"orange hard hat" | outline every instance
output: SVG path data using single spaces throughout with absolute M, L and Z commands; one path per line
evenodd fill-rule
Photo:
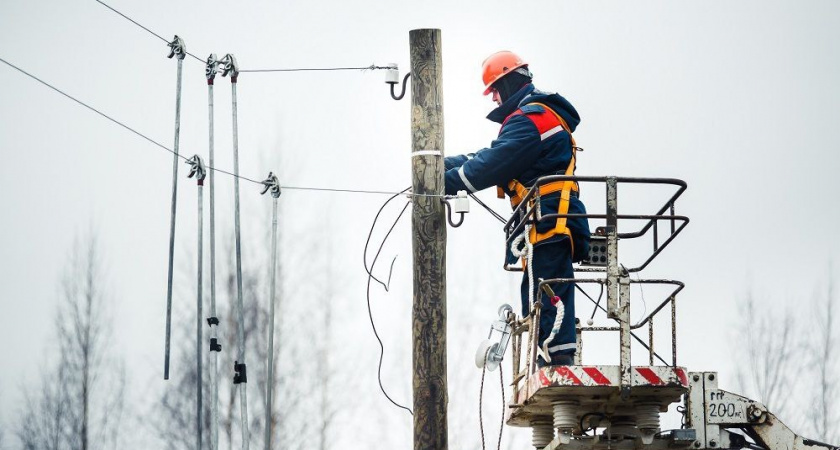
M 521 67 L 526 67 L 528 64 L 522 58 L 510 51 L 500 51 L 491 55 L 485 59 L 482 65 L 482 76 L 485 87 L 484 95 L 488 95 L 491 91 L 491 85 L 504 76 Z

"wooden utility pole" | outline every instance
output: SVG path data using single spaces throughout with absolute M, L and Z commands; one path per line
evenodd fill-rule
M 414 450 L 429 449 L 444 450 L 448 448 L 447 408 L 446 333 L 446 229 L 444 205 L 440 196 L 444 191 L 442 79 L 441 34 L 440 29 L 418 29 L 410 31 L 411 99 L 412 151 L 412 196 L 413 271 L 413 371 Z

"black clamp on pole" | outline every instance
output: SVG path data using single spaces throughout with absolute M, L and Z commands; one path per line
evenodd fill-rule
M 260 183 L 263 185 L 263 189 L 260 194 L 263 195 L 270 191 L 272 197 L 279 198 L 281 194 L 281 187 L 278 180 L 277 176 L 270 172 L 267 178 Z
M 222 348 L 221 344 L 218 343 L 218 339 L 214 337 L 210 339 L 210 351 L 220 352 Z M 210 317 L 206 319 L 209 327 L 211 327 L 215 325 L 218 326 L 220 322 L 217 317 Z
M 175 35 L 173 41 L 169 42 L 168 45 L 170 48 L 170 54 L 166 57 L 170 58 L 177 57 L 177 59 L 183 60 L 186 55 L 186 47 L 184 41 L 179 36 Z
M 230 76 L 232 82 L 235 83 L 237 80 L 239 72 L 239 67 L 235 58 L 232 54 L 227 54 L 219 61 L 218 68 L 221 72 L 223 77 L 227 77 Z
M 246 364 L 235 361 L 234 366 L 234 373 L 233 384 L 247 383 L 247 377 Z
M 187 178 L 196 178 L 198 185 L 203 185 L 204 180 L 206 177 L 206 168 L 204 164 L 202 159 L 196 154 L 191 158 L 184 162 L 191 165 L 190 171 Z
M 218 59 L 216 53 L 211 53 L 206 61 L 205 72 L 206 77 L 208 85 L 213 85 L 215 77 L 219 70 L 220 61 Z

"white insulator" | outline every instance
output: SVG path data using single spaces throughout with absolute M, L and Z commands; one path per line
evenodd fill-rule
M 542 449 L 550 444 L 554 438 L 554 429 L 550 420 L 531 422 L 532 432 L 532 445 L 538 449 Z
M 658 403 L 650 402 L 645 403 L 637 403 L 635 406 L 637 427 L 641 430 L 649 430 L 658 429 L 660 426 L 660 407 Z
M 386 83 L 399 83 L 399 71 L 397 63 L 390 63 L 386 72 Z
M 553 421 L 554 427 L 562 431 L 567 430 L 571 430 L 578 426 L 578 420 L 577 416 L 578 406 L 578 401 L 560 401 L 553 403 Z
M 639 431 L 636 426 L 636 422 L 634 416 L 616 415 L 611 418 L 610 422 L 609 433 L 613 436 L 622 436 L 634 438 L 639 435 Z

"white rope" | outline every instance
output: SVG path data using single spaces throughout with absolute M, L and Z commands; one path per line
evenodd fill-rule
M 534 307 L 534 281 L 532 264 L 533 246 L 529 238 L 531 227 L 530 223 L 524 227 L 523 233 L 515 238 L 511 245 L 510 250 L 515 257 L 522 258 L 526 261 L 529 290 L 528 301 L 529 299 L 529 311 Z M 524 240 L 524 246 L 520 247 Z
M 523 258 L 526 262 L 526 268 L 528 279 L 529 291 L 528 295 L 529 305 L 529 311 L 533 309 L 534 305 L 534 279 L 532 263 L 533 263 L 533 253 L 534 249 L 529 237 L 532 225 L 526 225 L 522 234 L 516 237 L 511 244 L 511 252 L 516 257 Z M 550 334 L 539 349 L 542 351 L 544 360 L 550 364 L 551 359 L 548 349 L 548 345 L 558 333 L 565 314 L 565 309 L 561 300 L 556 304 L 557 314 Z M 538 333 L 539 324 L 536 324 L 534 332 Z
M 552 330 L 549 336 L 544 342 L 542 348 L 545 356 L 549 355 L 548 346 L 551 341 L 552 341 L 559 331 L 565 314 L 565 309 L 561 299 L 557 302 L 556 309 L 557 307 L 557 312 L 554 323 L 552 327 Z M 550 364 L 550 359 L 545 360 Z

